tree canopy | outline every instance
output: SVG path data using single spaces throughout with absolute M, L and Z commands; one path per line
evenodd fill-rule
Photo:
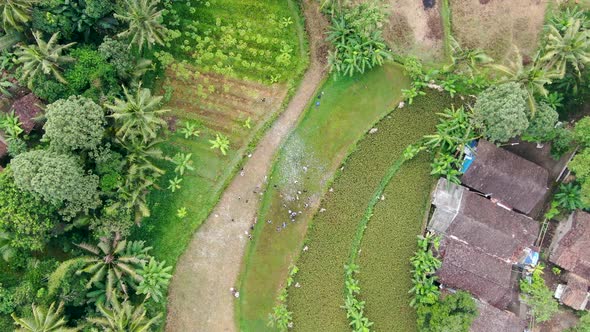
M 71 218 L 81 212 L 86 212 L 97 207 L 100 202 L 98 196 L 98 176 L 86 173 L 77 157 L 72 155 L 64 154 L 57 154 L 48 150 L 34 150 L 19 155 L 13 159 L 11 163 L 16 185 L 21 189 L 35 194 L 47 202 L 62 206 L 60 213 L 66 218 Z
M 44 126 L 45 133 L 43 138 L 49 140 L 51 147 L 58 151 L 70 152 L 76 150 L 91 150 L 95 148 L 100 144 L 104 134 L 105 115 L 103 109 L 98 105 L 88 98 L 77 96 L 71 96 L 65 100 L 59 100 L 47 106 L 46 113 L 47 121 Z
M 506 142 L 511 138 L 520 135 L 529 127 L 529 123 L 527 109 L 527 99 L 526 94 L 519 84 L 510 82 L 488 88 L 478 96 L 477 100 L 474 107 L 474 122 L 482 131 L 484 136 L 493 142 Z

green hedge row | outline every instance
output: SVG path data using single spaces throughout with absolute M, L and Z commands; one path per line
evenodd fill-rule
M 344 264 L 348 263 L 349 255 L 359 224 L 363 218 L 370 200 L 387 170 L 400 158 L 405 148 L 433 130 L 438 118 L 435 113 L 441 111 L 452 102 L 447 95 L 430 92 L 427 96 L 417 98 L 412 105 L 396 110 L 376 125 L 377 133 L 368 135 L 358 145 L 356 151 L 351 154 L 333 185 L 334 190 L 325 197 L 322 206 L 326 211 L 316 215 L 308 235 L 307 243 L 309 250 L 301 255 L 297 265 L 300 269 L 297 279 L 301 287 L 290 290 L 289 307 L 293 314 L 294 330 L 299 331 L 343 331 L 349 329 L 344 310 L 340 308 L 344 300 Z M 365 274 L 372 273 L 361 264 L 361 272 L 358 276 L 362 283 Z M 416 231 L 406 241 L 406 245 L 414 247 Z M 409 274 L 408 258 L 402 257 L 397 264 L 403 264 Z M 371 305 L 367 300 L 367 316 L 372 322 Z M 395 198 L 386 194 L 386 198 L 382 205 L 393 202 Z M 403 320 L 414 322 L 416 317 L 412 314 Z M 366 298 L 365 286 L 361 285 L 362 290 L 361 299 Z M 372 230 L 372 218 L 366 231 Z M 408 288 L 401 294 L 406 297 Z M 425 181 L 419 177 L 416 181 Z M 376 326 L 377 330 L 386 330 Z M 431 181 L 427 179 L 428 187 Z M 385 289 L 391 286 L 385 284 Z M 361 251 L 360 258 L 364 255 Z

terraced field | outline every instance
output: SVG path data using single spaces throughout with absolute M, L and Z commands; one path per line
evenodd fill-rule
M 340 306 L 344 304 L 344 264 L 348 263 L 353 242 L 370 200 L 387 170 L 398 162 L 405 147 L 433 130 L 438 118 L 435 113 L 450 102 L 450 97 L 430 92 L 426 97 L 418 97 L 412 105 L 394 111 L 375 126 L 377 133 L 367 135 L 347 159 L 332 186 L 333 192 L 328 193 L 321 205 L 325 212 L 316 214 L 311 225 L 306 242 L 309 250 L 301 254 L 297 264 L 300 270 L 297 276 L 301 288 L 291 288 L 289 292 L 289 308 L 293 313 L 294 330 L 299 331 L 309 331 L 315 329 L 323 331 L 345 331 L 348 325 L 345 312 Z M 384 207 L 404 207 L 412 211 L 415 205 L 404 205 L 404 196 L 390 190 L 399 186 L 428 194 L 431 181 L 427 171 L 426 177 L 417 175 L 415 187 L 398 182 L 400 177 L 396 174 L 386 189 L 383 201 L 378 201 L 374 216 L 370 218 L 357 263 L 361 262 L 360 280 L 374 274 L 374 266 L 368 266 L 364 264 L 366 242 L 375 240 L 366 238 L 372 236 L 375 228 L 388 234 L 397 234 L 398 238 L 391 245 L 407 248 L 412 252 L 415 245 L 415 235 L 420 232 L 420 220 L 408 219 L 405 223 L 392 225 L 384 231 L 380 224 L 374 225 Z M 407 295 L 409 278 L 407 254 L 398 256 L 396 252 L 380 252 L 389 260 L 382 268 L 400 267 L 404 274 L 397 274 L 400 279 L 394 286 L 374 279 L 372 287 L 382 290 L 394 299 L 392 306 L 399 310 L 385 309 L 396 324 L 413 325 L 415 320 L 414 314 L 407 307 Z M 374 318 L 371 313 L 383 307 L 381 303 L 366 313 L 370 320 Z M 401 167 L 405 169 L 419 164 L 412 162 Z M 366 292 L 362 284 L 361 298 L 372 293 Z M 428 156 L 424 155 L 425 163 L 429 165 Z M 422 206 L 417 206 L 417 214 Z M 379 328 L 385 332 L 389 329 Z

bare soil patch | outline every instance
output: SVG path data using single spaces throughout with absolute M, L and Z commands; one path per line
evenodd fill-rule
M 384 35 L 385 39 L 394 52 L 405 55 L 412 55 L 420 58 L 426 61 L 434 61 L 441 60 L 444 56 L 443 33 L 443 28 L 442 19 L 440 13 L 441 1 L 429 0 L 419 1 L 397 0 L 388 0 L 387 2 L 390 13 L 389 19 L 384 28 Z
M 233 143 L 240 145 L 249 139 L 249 135 L 244 133 L 250 129 L 243 127 L 249 117 L 251 128 L 255 128 L 262 123 L 267 121 L 269 117 L 280 107 L 287 93 L 287 87 L 283 84 L 276 84 L 269 86 L 254 82 L 237 80 L 212 73 L 201 74 L 197 77 L 185 78 L 177 75 L 170 69 L 166 74 L 170 81 L 168 85 L 173 88 L 172 97 L 167 105 L 172 109 L 175 116 L 182 118 L 193 118 L 202 124 L 207 130 L 221 133 L 228 136 Z M 202 86 L 203 93 L 199 94 L 197 86 Z M 159 94 L 165 94 L 164 88 Z
M 550 320 L 542 324 L 533 330 L 533 332 L 560 332 L 565 331 L 570 328 L 575 326 L 579 320 L 578 316 L 571 310 L 562 307 L 558 313 Z
M 517 46 L 525 56 L 533 56 L 536 50 L 543 24 L 548 1 L 530 0 L 450 0 L 450 4 L 452 16 L 452 32 L 456 39 L 465 47 L 474 49 L 479 48 L 484 50 L 497 61 L 502 62 L 512 55 L 513 45 Z

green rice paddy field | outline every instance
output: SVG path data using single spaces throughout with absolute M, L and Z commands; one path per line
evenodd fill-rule
M 314 211 L 313 202 L 318 202 L 342 161 L 351 151 L 356 141 L 377 121 L 394 108 L 401 99 L 401 89 L 408 86 L 409 82 L 398 65 L 388 64 L 357 78 L 329 79 L 317 94 L 321 96 L 321 105 L 316 107 L 314 101 L 297 127 L 283 146 L 271 173 L 255 231 L 255 238 L 247 249 L 241 280 L 239 300 L 237 304 L 237 317 L 240 331 L 267 331 L 267 317 L 275 303 L 276 296 L 286 275 L 289 264 L 297 258 L 307 229 L 307 223 Z M 302 212 L 291 221 L 289 217 L 289 211 Z
M 397 165 L 405 148 L 433 130 L 438 118 L 437 113 L 452 102 L 448 96 L 430 92 L 427 96 L 417 98 L 412 105 L 394 111 L 375 126 L 379 132 L 365 136 L 345 162 L 343 171 L 339 173 L 332 187 L 334 191 L 328 193 L 321 205 L 326 211 L 315 215 L 306 242 L 309 250 L 301 255 L 297 263 L 299 270 L 296 280 L 302 287 L 289 289 L 289 310 L 293 312 L 294 331 L 320 330 L 325 331 L 345 331 L 348 325 L 345 312 L 340 306 L 344 304 L 344 264 L 348 263 L 353 242 L 370 200 L 387 170 Z M 367 317 L 374 322 L 378 330 L 389 331 L 400 330 L 392 327 L 407 326 L 403 331 L 415 330 L 415 315 L 412 309 L 408 308 L 409 260 L 415 248 L 415 236 L 419 234 L 424 210 L 424 197 L 428 195 L 432 180 L 429 174 L 429 159 L 426 154 L 415 160 L 403 164 L 386 188 L 384 194 L 385 200 L 378 202 L 368 223 L 357 262 L 360 266 L 361 298 L 367 301 Z M 392 284 L 388 274 L 383 278 L 380 266 L 374 266 L 374 262 L 379 259 L 386 260 L 382 267 L 397 279 Z M 373 289 L 379 289 L 389 300 L 383 301 L 379 294 L 374 294 Z M 380 314 L 381 310 L 387 312 L 390 323 L 382 320 Z M 407 176 L 408 170 L 416 170 L 411 177 Z M 365 280 L 371 280 L 371 285 L 366 285 Z M 417 200 L 409 198 L 419 196 Z M 373 238 L 377 233 L 381 237 Z

